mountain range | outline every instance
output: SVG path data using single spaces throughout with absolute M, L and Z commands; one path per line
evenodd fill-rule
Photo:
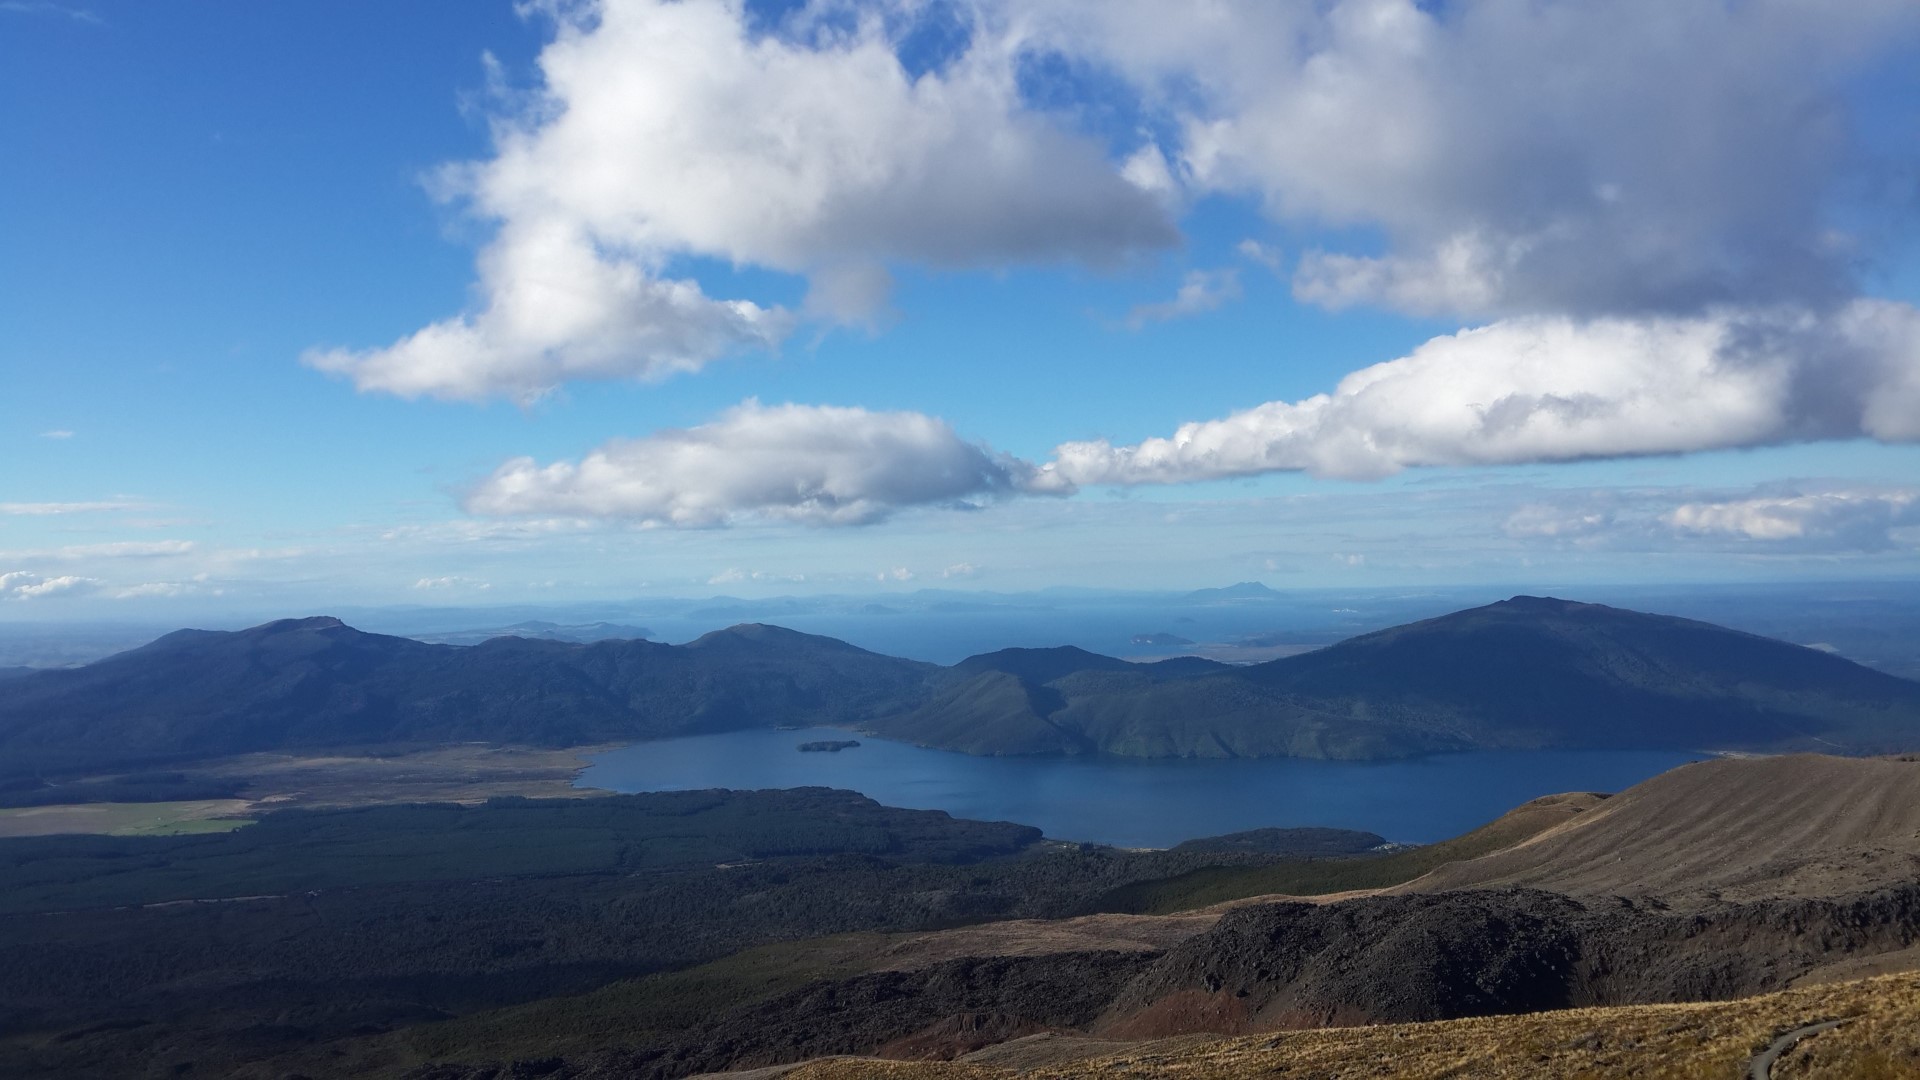
M 561 624 L 543 620 L 526 620 L 494 628 L 479 628 L 407 635 L 417 640 L 433 644 L 476 645 L 497 637 L 516 637 L 530 639 L 585 643 L 611 639 L 650 639 L 656 636 L 652 630 L 644 627 L 603 621 L 579 624 Z
M 581 643 L 506 636 L 463 647 L 364 633 L 328 617 L 285 620 L 234 632 L 184 630 L 83 667 L 8 678 L 0 702 L 0 776 L 120 768 L 243 752 L 459 742 L 572 746 L 779 725 L 839 725 L 917 744 L 978 754 L 1109 754 L 1142 757 L 1275 757 L 1374 759 L 1473 749 L 1614 748 L 1887 752 L 1920 746 L 1920 686 L 1824 652 L 1693 621 L 1549 598 L 1521 597 L 1357 637 L 1314 652 L 1241 668 L 1191 656 L 1138 664 L 1071 648 L 998 650 L 947 667 L 881 655 L 837 640 L 759 624 L 732 626 L 681 646 L 636 639 Z

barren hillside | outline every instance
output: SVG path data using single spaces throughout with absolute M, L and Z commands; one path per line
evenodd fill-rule
M 1810 754 L 1754 759 L 1724 759 L 1688 765 L 1653 778 L 1520 845 L 1478 858 L 1445 866 L 1403 887 L 1407 891 L 1434 892 L 1464 888 L 1526 886 L 1579 895 L 1659 896 L 1673 903 L 1840 895 L 1920 880 L 1920 759 L 1856 759 Z

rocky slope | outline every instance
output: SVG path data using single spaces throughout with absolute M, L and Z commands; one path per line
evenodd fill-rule
M 1110 1043 L 1200 1033 L 1233 1034 L 1518 1014 L 1583 1007 L 1729 999 L 1777 990 L 1839 957 L 1905 949 L 1920 936 L 1920 886 L 1841 899 L 1769 901 L 1686 914 L 1619 902 L 1583 901 L 1532 890 L 1364 898 L 1330 905 L 1276 904 L 1234 909 L 1210 929 L 1156 954 L 1139 950 L 943 960 L 915 970 L 890 970 L 823 980 L 761 1002 L 713 1015 L 676 1037 L 641 1046 L 580 1047 L 538 1062 L 539 1075 L 565 1080 L 624 1077 L 666 1080 L 694 1072 L 759 1067 L 831 1054 L 947 1059 L 1040 1031 L 1079 1032 Z M 410 1080 L 478 1080 L 528 1068 L 533 1061 L 431 1064 L 406 1073 Z
M 1559 827 L 1511 849 L 1443 867 L 1406 888 L 1425 892 L 1519 885 L 1581 895 L 1659 896 L 1676 905 L 1763 897 L 1836 895 L 1920 880 L 1920 759 L 1847 759 L 1821 755 L 1792 755 L 1772 758 L 1715 760 L 1682 766 L 1633 787 Z

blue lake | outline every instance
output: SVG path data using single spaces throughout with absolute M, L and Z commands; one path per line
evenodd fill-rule
M 946 811 L 958 817 L 1038 825 L 1050 838 L 1160 848 L 1192 838 L 1261 827 L 1327 826 L 1369 830 L 1398 842 L 1427 843 L 1461 834 L 1538 795 L 1569 791 L 1617 791 L 1702 755 L 1659 751 L 1539 751 L 1448 754 L 1410 761 L 1359 763 L 1298 760 L 1144 761 L 1110 758 L 989 758 L 921 748 L 830 729 L 758 730 L 653 741 L 600 753 L 580 776 L 579 785 L 628 792 L 718 788 L 751 789 L 823 786 L 855 790 L 887 805 Z M 835 753 L 797 751 L 801 742 L 858 738 L 862 745 Z

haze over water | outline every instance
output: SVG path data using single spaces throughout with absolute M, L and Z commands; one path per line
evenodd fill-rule
M 1465 832 L 1534 797 L 1568 791 L 1616 792 L 1703 754 L 1668 751 L 1549 751 L 1460 753 L 1402 761 L 1355 763 L 1295 759 L 1140 761 L 1114 758 L 978 757 L 817 728 L 798 730 L 755 730 L 647 742 L 596 755 L 577 784 L 626 792 L 715 788 L 756 789 L 815 785 L 856 790 L 886 805 L 947 811 L 957 817 L 1021 822 L 1039 827 L 1051 838 L 1138 847 L 1168 847 L 1183 840 L 1261 827 L 1327 826 L 1373 831 L 1395 842 L 1430 843 Z M 858 738 L 861 746 L 836 753 L 797 751 L 801 742 Z

